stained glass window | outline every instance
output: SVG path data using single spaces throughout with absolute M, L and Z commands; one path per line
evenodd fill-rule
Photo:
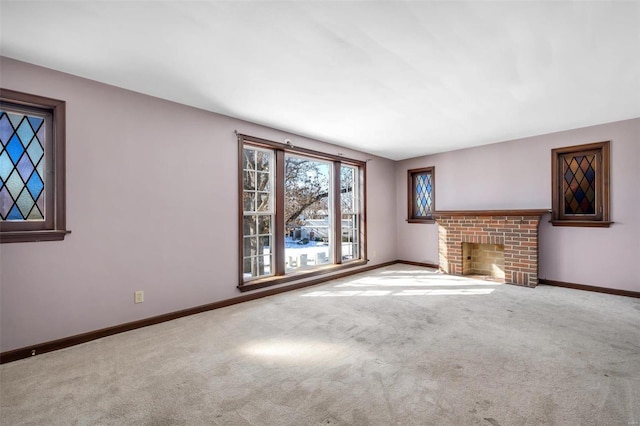
M 596 154 L 591 155 L 569 156 L 563 156 L 564 200 L 564 213 L 570 215 L 592 215 L 596 213 Z
M 0 154 L 0 220 L 9 221 L 44 220 L 44 185 L 45 157 L 44 145 L 45 121 L 43 117 L 27 114 L 0 110 L 0 140 L 2 147 Z
M 6 89 L 0 89 L 0 242 L 5 243 L 63 240 L 69 232 L 66 228 L 65 181 L 65 117 L 66 105 L 63 101 Z
M 610 141 L 552 149 L 552 224 L 564 226 L 596 226 L 607 227 L 612 223 L 609 219 L 609 208 L 610 204 L 609 195 L 609 161 Z
M 435 171 L 433 166 L 428 168 L 409 170 L 409 222 L 431 221 L 433 218 L 433 213 L 435 209 Z
M 428 216 L 431 214 L 432 206 L 432 191 L 431 174 L 429 173 L 416 175 L 416 197 L 415 199 L 417 212 L 417 216 Z

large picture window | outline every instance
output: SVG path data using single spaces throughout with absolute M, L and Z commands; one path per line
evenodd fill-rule
M 365 263 L 364 206 L 364 195 L 365 163 L 314 151 L 239 134 L 241 227 L 240 289 L 245 290 L 307 276 L 330 272 L 336 269 Z
M 609 159 L 610 141 L 553 149 L 552 154 L 552 225 L 568 226 L 607 227 L 612 223 L 609 217 Z
M 67 232 L 65 227 L 65 102 L 5 89 L 0 89 L 0 241 L 4 243 L 38 241 L 62 240 Z

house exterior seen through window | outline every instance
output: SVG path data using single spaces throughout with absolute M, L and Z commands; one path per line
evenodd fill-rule
M 243 135 L 239 135 L 240 176 L 241 188 L 241 249 L 240 258 L 241 270 L 240 289 L 251 289 L 258 285 L 269 285 L 306 274 L 318 274 L 340 268 L 364 263 L 364 185 L 365 163 Z

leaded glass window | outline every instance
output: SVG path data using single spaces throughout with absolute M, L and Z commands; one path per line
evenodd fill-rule
M 1 109 L 0 114 L 0 140 L 2 147 L 0 154 L 0 220 L 9 221 L 44 220 L 44 165 L 45 117 Z
M 596 215 L 596 179 L 597 159 L 595 154 L 588 155 L 562 155 L 563 177 L 564 207 L 565 215 Z
M 556 149 L 552 150 L 552 181 L 552 224 L 557 225 L 586 226 L 609 226 L 609 162 L 609 153 L 610 141 Z
M 435 209 L 435 167 L 429 167 L 427 168 L 408 170 L 409 184 L 409 193 L 408 197 L 409 203 L 409 222 L 432 222 Z
M 62 240 L 68 232 L 65 228 L 65 172 L 64 168 L 65 160 L 64 150 L 65 142 L 65 102 L 34 95 L 26 94 L 5 89 L 0 90 L 0 242 L 16 242 Z

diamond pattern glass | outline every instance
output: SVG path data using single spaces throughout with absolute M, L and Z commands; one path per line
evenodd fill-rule
M 43 193 L 44 189 L 44 132 L 45 122 L 42 118 L 25 114 L 0 110 L 0 175 L 0 221 L 21 221 L 44 220 Z
M 416 216 L 419 217 L 429 217 L 432 213 L 432 188 L 433 190 L 432 181 L 432 174 L 430 173 L 415 174 L 415 190 Z
M 568 156 L 563 156 L 563 180 L 564 202 L 564 213 L 568 215 L 596 215 L 596 154 L 590 155 Z

